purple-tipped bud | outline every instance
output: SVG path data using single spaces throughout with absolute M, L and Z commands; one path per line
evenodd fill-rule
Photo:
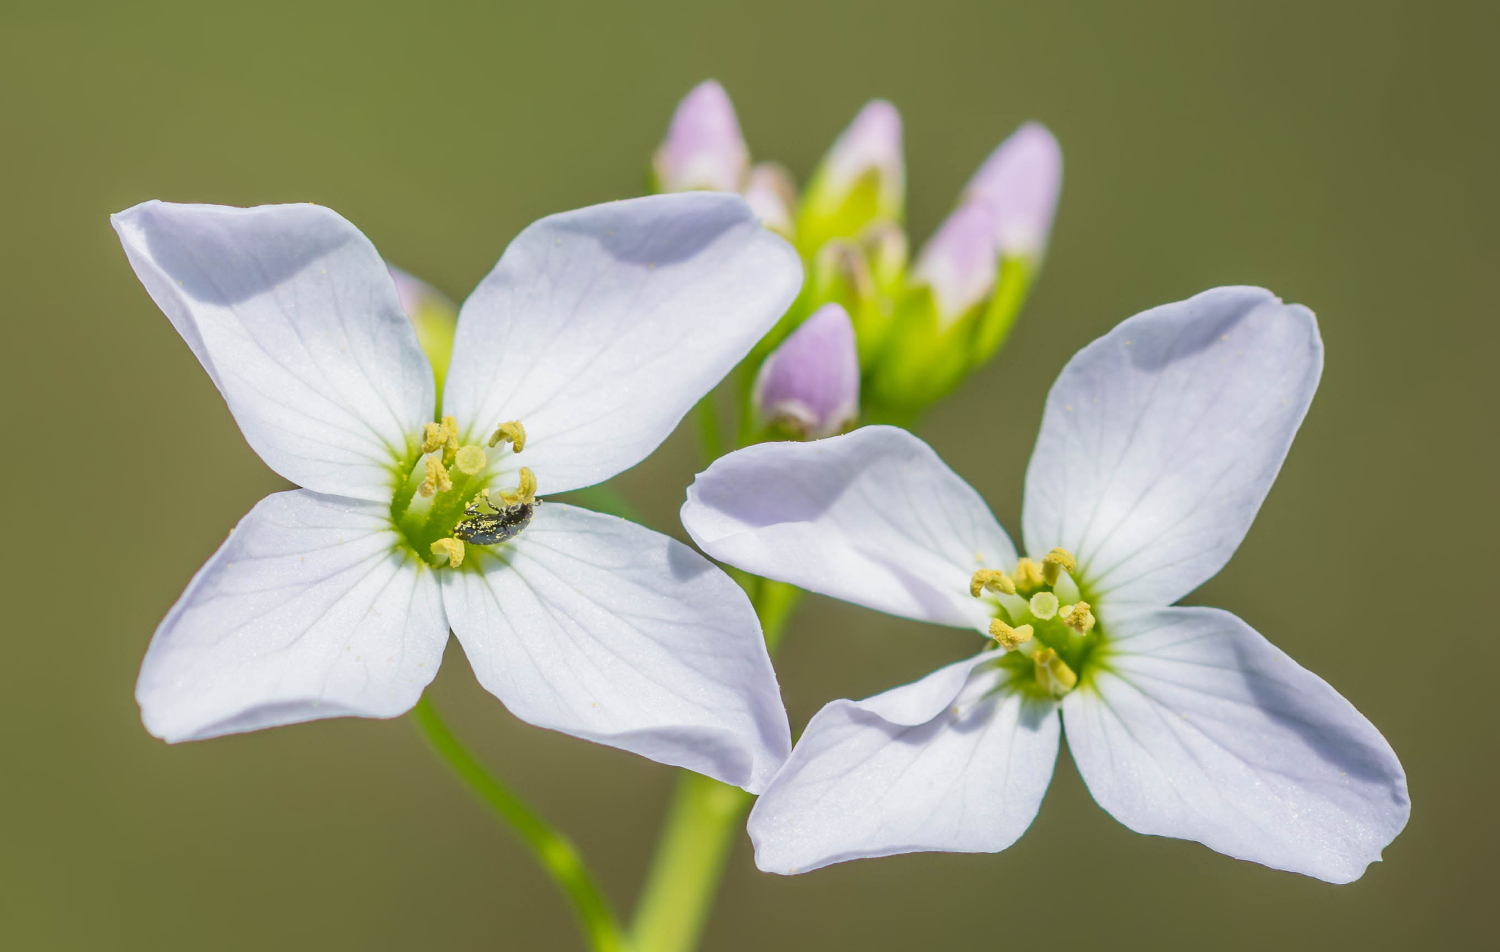
M 958 319 L 990 294 L 996 282 L 997 264 L 996 230 L 997 208 L 983 201 L 970 201 L 951 214 L 922 249 L 912 270 L 913 279 L 930 287 L 940 320 L 944 324 Z
M 1057 140 L 1044 125 L 1028 121 L 991 153 L 970 181 L 965 192 L 964 201 L 984 201 L 994 206 L 996 215 L 996 237 L 1000 254 L 1040 258 L 1046 248 L 1062 184 L 1062 153 Z
M 858 416 L 860 372 L 854 327 L 846 310 L 835 302 L 819 308 L 790 335 L 762 364 L 755 384 L 753 402 L 762 421 L 787 427 L 803 437 L 815 439 L 831 436 L 841 431 Z
M 787 170 L 777 163 L 759 163 L 750 169 L 742 195 L 765 227 L 789 239 L 793 238 L 795 230 L 793 209 L 796 198 L 795 183 Z
M 734 192 L 739 191 L 749 163 L 749 152 L 742 136 L 732 103 L 721 85 L 715 81 L 709 80 L 699 84 L 684 97 L 675 111 L 665 140 L 653 157 L 657 191 L 672 192 L 700 189 Z
M 831 191 L 842 193 L 853 187 L 861 176 L 874 172 L 878 180 L 880 205 L 888 214 L 881 217 L 895 217 L 904 192 L 904 164 L 902 152 L 902 122 L 897 108 L 886 100 L 873 100 L 866 104 L 835 142 L 824 160 Z
M 874 100 L 867 104 L 837 139 L 814 174 L 808 188 L 799 225 L 799 239 L 809 254 L 830 238 L 857 238 L 871 222 L 900 222 L 903 217 L 904 189 L 904 162 L 902 156 L 902 123 L 896 107 L 883 100 Z

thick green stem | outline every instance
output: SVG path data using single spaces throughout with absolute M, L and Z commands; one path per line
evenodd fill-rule
M 491 775 L 461 744 L 444 723 L 425 695 L 413 710 L 413 715 L 433 749 L 476 794 L 520 835 L 544 869 L 552 876 L 571 902 L 594 952 L 627 952 L 630 946 L 612 911 L 572 843 L 533 812 L 526 804 Z
M 686 771 L 679 779 L 655 857 L 632 923 L 630 936 L 636 952 L 691 952 L 697 948 L 737 834 L 754 798 L 741 789 Z M 769 650 L 774 651 L 802 592 L 793 586 L 761 578 L 747 577 L 741 580 L 751 595 Z
M 679 778 L 654 861 L 632 924 L 631 938 L 638 952 L 689 952 L 696 949 L 734 843 L 734 837 L 754 797 L 744 791 L 697 774 L 684 772 Z

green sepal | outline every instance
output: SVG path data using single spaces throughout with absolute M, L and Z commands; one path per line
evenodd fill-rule
M 827 241 L 838 239 L 854 239 L 863 234 L 873 225 L 884 223 L 902 224 L 904 213 L 900 197 L 889 194 L 891 190 L 883 187 L 880 170 L 876 168 L 866 169 L 841 193 L 836 190 L 826 169 L 821 167 L 815 174 L 801 201 L 796 221 L 797 245 L 804 258 L 811 259 Z
M 1026 299 L 1037 269 L 1033 258 L 1016 256 L 1002 259 L 997 278 L 996 287 L 977 324 L 973 338 L 971 368 L 976 368 L 988 362 L 1004 343 Z
M 888 338 L 878 360 L 862 388 L 866 403 L 876 410 L 879 417 L 897 419 L 925 408 L 950 392 L 963 378 L 971 367 L 971 343 L 984 305 L 977 305 L 955 320 L 945 321 L 939 313 L 930 288 L 919 285 L 909 290 L 898 304 Z

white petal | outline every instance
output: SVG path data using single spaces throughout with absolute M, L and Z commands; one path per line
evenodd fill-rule
M 314 204 L 249 207 L 169 204 L 151 200 L 111 217 L 134 271 L 216 383 L 251 447 L 279 474 L 310 490 L 372 500 L 390 500 L 393 464 L 407 452 L 407 442 L 433 414 L 433 372 L 402 309 L 391 275 L 368 239 L 344 218 Z
M 872 425 L 838 437 L 807 443 L 767 443 L 748 447 L 715 461 L 690 487 L 680 518 L 695 542 L 712 557 L 756 574 L 889 613 L 932 622 L 986 631 L 991 612 L 969 593 L 969 580 L 978 567 L 1009 568 L 1017 561 L 1014 547 L 979 495 L 919 439 L 898 428 Z
M 1222 568 L 1241 541 L 1276 476 L 1315 391 L 1322 365 L 1322 347 L 1313 313 L 1256 288 L 1221 288 L 1135 315 L 1075 355 L 1052 388 L 1026 481 L 1023 534 L 1029 551 L 1042 554 L 1059 545 L 1075 554 L 1093 595 L 1111 604 L 1166 605 L 1188 593 Z
M 634 465 L 654 450 L 698 399 L 721 380 L 788 308 L 801 284 L 801 264 L 789 244 L 762 228 L 744 201 L 734 195 L 694 192 L 646 197 L 590 207 L 545 218 L 526 228 L 462 307 L 443 404 L 444 413 L 455 415 L 471 440 L 487 437 L 499 423 L 519 418 L 528 433 L 523 462 L 535 471 L 544 494 L 592 485 Z
M 755 792 L 763 788 L 790 751 L 789 726 L 758 621 L 746 595 L 728 576 L 683 544 L 625 520 L 556 503 L 545 503 L 514 542 L 481 557 L 481 570 L 444 573 L 444 598 L 451 623 L 480 682 L 522 720 L 697 771 Z
M 1234 615 L 1212 608 L 1167 608 L 1113 619 L 1108 667 L 1064 700 L 1065 727 L 1074 759 L 1096 802 L 1137 832 L 1195 840 L 1228 855 L 1338 883 L 1356 880 L 1407 823 L 1409 807 L 1404 771 L 1380 732 L 1326 682 L 1304 669 Z
M 258 503 L 196 576 L 156 632 L 141 669 L 136 694 L 148 731 L 169 741 L 192 740 L 329 717 L 351 715 L 391 718 L 412 708 L 437 671 L 448 634 L 440 594 L 431 570 L 397 554 L 387 506 L 300 491 L 273 494 Z
M 767 872 L 798 873 L 845 860 L 920 851 L 995 852 L 1010 846 L 1033 821 L 1051 777 L 1059 744 L 1060 726 L 1054 701 L 1028 699 L 1008 688 L 1010 672 L 993 664 L 994 652 L 940 670 L 917 683 L 859 702 L 835 700 L 814 716 L 783 769 L 754 807 L 748 822 L 759 868 Z M 929 719 L 911 723 L 881 716 L 893 710 L 912 715 L 926 707 Z

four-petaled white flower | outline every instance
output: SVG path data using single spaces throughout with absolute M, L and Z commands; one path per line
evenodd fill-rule
M 786 717 L 755 614 L 740 587 L 690 548 L 631 522 L 534 497 L 593 485 L 641 461 L 780 317 L 800 287 L 800 263 L 789 245 L 762 228 L 741 198 L 696 192 L 612 203 L 549 217 L 525 229 L 462 307 L 439 415 L 433 376 L 385 266 L 367 237 L 331 210 L 309 205 L 234 208 L 149 202 L 115 215 L 114 224 L 135 272 L 216 383 L 249 443 L 273 469 L 304 488 L 270 495 L 249 513 L 191 583 L 155 633 L 136 691 L 147 729 L 171 742 L 339 715 L 390 717 L 410 709 L 436 673 L 451 625 L 481 683 L 523 720 L 688 768 L 751 790 L 762 789 L 791 748 Z
M 984 631 L 999 647 L 862 702 L 836 700 L 817 713 L 748 821 L 760 868 L 788 874 L 854 858 L 922 850 L 997 851 L 1009 846 L 1033 820 L 1053 770 L 1064 723 L 1075 763 L 1098 804 L 1138 832 L 1197 840 L 1222 853 L 1335 882 L 1355 880 L 1405 825 L 1410 807 L 1402 767 L 1382 735 L 1346 700 L 1231 613 L 1204 607 L 1168 607 L 1219 571 L 1239 545 L 1284 459 L 1321 373 L 1322 348 L 1313 314 L 1256 288 L 1223 288 L 1134 316 L 1074 356 L 1052 389 L 1026 479 L 1023 525 L 1032 559 L 1021 559 L 979 495 L 920 441 L 901 430 L 874 426 L 819 442 L 761 444 L 724 457 L 699 476 L 683 509 L 683 523 L 706 553 L 743 569 L 893 614 Z

